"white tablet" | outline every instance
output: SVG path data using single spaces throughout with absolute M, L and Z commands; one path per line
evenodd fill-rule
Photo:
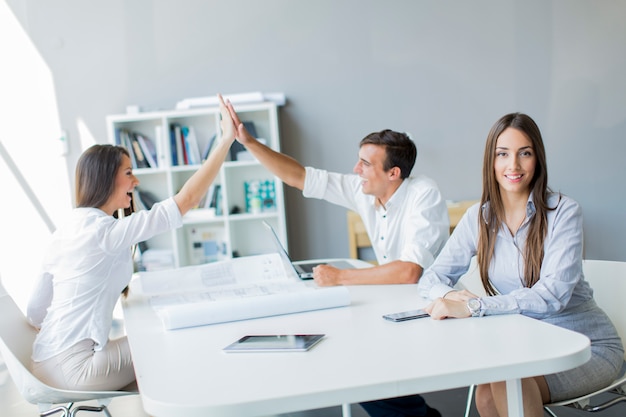
M 321 340 L 325 334 L 300 334 L 296 335 L 247 335 L 222 349 L 226 352 L 299 352 L 307 351 Z

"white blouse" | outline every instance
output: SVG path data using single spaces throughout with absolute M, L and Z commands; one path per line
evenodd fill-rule
M 82 340 L 90 339 L 96 342 L 95 350 L 101 350 L 107 342 L 112 322 L 112 312 L 122 291 L 129 284 L 133 271 L 132 246 L 155 235 L 182 225 L 182 217 L 173 197 L 153 205 L 152 210 L 143 210 L 119 220 L 96 208 L 74 208 L 68 221 L 53 234 L 51 243 L 42 263 L 42 269 L 28 305 L 27 316 L 32 325 L 41 329 L 34 343 L 32 357 L 33 361 L 44 361 L 64 351 Z

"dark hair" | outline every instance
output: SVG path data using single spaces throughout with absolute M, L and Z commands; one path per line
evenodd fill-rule
M 388 129 L 378 132 L 371 133 L 361 140 L 360 147 L 366 144 L 370 144 L 382 146 L 386 149 L 386 158 L 383 165 L 384 171 L 388 171 L 392 168 L 398 166 L 401 171 L 401 178 L 404 179 L 410 175 L 415 163 L 417 155 L 417 150 L 414 142 L 409 138 L 407 134 L 393 131 Z
M 547 230 L 547 211 L 552 210 L 547 204 L 548 180 L 545 149 L 540 131 L 533 119 L 522 113 L 512 113 L 504 116 L 497 121 L 491 129 L 488 135 L 485 147 L 483 169 L 483 189 L 481 199 L 481 206 L 489 201 L 489 208 L 486 219 L 479 210 L 479 235 L 477 253 L 477 258 L 484 287 L 488 294 L 495 295 L 495 290 L 489 280 L 488 271 L 493 255 L 498 231 L 501 227 L 504 220 L 504 210 L 499 185 L 496 178 L 494 169 L 497 139 L 506 129 L 511 128 L 518 130 L 528 138 L 532 144 L 536 160 L 534 175 L 530 183 L 531 191 L 536 212 L 531 220 L 524 250 L 524 275 L 523 280 L 526 287 L 530 288 L 538 281 L 540 274 L 540 269 L 544 254 L 543 245 Z
M 93 145 L 82 154 L 77 163 L 75 177 L 75 197 L 76 207 L 101 207 L 106 203 L 114 191 L 116 174 L 122 162 L 124 156 L 130 157 L 128 152 L 124 147 L 109 145 Z

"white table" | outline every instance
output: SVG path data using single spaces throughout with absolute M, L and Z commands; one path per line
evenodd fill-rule
M 139 389 L 146 412 L 156 417 L 177 416 L 261 416 L 462 387 L 475 384 L 507 380 L 510 415 L 522 415 L 520 378 L 562 371 L 582 364 L 590 358 L 589 340 L 585 336 L 519 315 L 512 315 L 438 321 L 428 318 L 398 323 L 382 320 L 381 315 L 423 306 L 426 302 L 418 296 L 416 285 L 351 286 L 352 305 L 346 307 L 170 331 L 164 331 L 158 318 L 143 298 L 131 293 L 124 305 L 126 328 L 135 365 Z M 245 334 L 285 334 L 290 333 L 325 333 L 327 338 L 307 353 L 265 353 L 225 354 L 221 349 Z

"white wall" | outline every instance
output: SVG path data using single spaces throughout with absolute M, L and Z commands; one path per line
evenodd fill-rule
M 61 122 L 72 140 L 69 174 L 79 153 L 78 122 L 103 143 L 106 139 L 105 115 L 123 112 L 127 104 L 138 104 L 146 110 L 172 108 L 178 100 L 189 97 L 251 91 L 284 92 L 289 100 L 281 112 L 282 150 L 308 165 L 349 172 L 356 161 L 358 140 L 370 132 L 387 128 L 410 132 L 417 143 L 419 155 L 415 171 L 434 177 L 447 199 L 479 198 L 482 154 L 487 131 L 500 116 L 511 111 L 524 111 L 533 117 L 542 129 L 548 152 L 550 185 L 579 201 L 584 209 L 586 257 L 626 261 L 625 159 L 626 155 L 626 46 L 626 1 L 550 0 L 390 0 L 321 0 L 310 2 L 288 0 L 172 1 L 145 0 L 94 2 L 77 0 L 8 0 L 52 71 L 57 93 Z M 348 255 L 345 211 L 322 202 L 304 199 L 291 189 L 287 192 L 289 239 L 294 258 L 344 256 Z

